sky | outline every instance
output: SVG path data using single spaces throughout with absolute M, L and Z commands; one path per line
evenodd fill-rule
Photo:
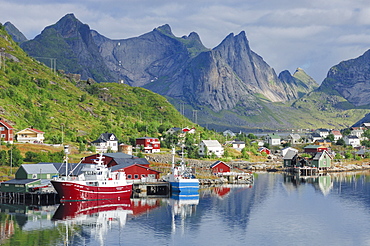
M 273 68 L 278 75 L 283 69 L 294 73 L 296 68 L 300 67 L 320 84 L 331 67 L 344 60 L 352 59 L 361 55 L 370 48 L 370 5 L 368 0 L 228 0 L 185 0 L 181 1 L 169 0 L 61 0 L 0 0 L 0 23 L 9 21 L 17 27 L 28 39 L 32 39 L 46 27 L 55 23 L 66 14 L 73 13 L 83 24 L 88 24 L 90 28 L 111 39 L 123 39 L 139 36 L 165 24 L 169 24 L 174 35 L 179 37 L 195 32 L 199 35 L 204 45 L 208 48 L 215 48 L 229 33 L 239 34 L 242 30 L 246 33 L 251 49 L 259 55 Z

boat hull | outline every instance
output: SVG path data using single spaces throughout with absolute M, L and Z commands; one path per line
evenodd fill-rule
M 174 193 L 187 192 L 198 191 L 199 187 L 199 180 L 197 179 L 180 179 L 176 181 L 170 181 L 171 189 L 172 192 Z
M 97 200 L 120 199 L 127 199 L 131 197 L 132 189 L 132 184 L 130 184 L 119 186 L 90 186 L 75 182 L 62 181 L 58 181 L 52 180 L 51 182 L 58 194 L 61 201 L 76 201 Z

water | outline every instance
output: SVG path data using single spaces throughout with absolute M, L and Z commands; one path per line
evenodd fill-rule
M 165 198 L 133 199 L 116 203 L 108 202 L 71 203 L 63 206 L 32 207 L 1 204 L 0 238 L 2 245 L 147 245 L 153 246 L 158 245 L 370 245 L 370 173 L 339 174 L 311 179 L 305 179 L 279 174 L 259 173 L 253 185 L 226 186 L 201 189 L 198 195 L 185 198 Z

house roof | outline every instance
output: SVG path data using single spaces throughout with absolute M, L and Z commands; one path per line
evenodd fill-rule
M 143 169 L 154 171 L 158 173 L 162 173 L 160 171 L 150 168 L 146 166 L 143 166 L 139 164 L 134 164 L 136 163 L 129 165 L 124 164 L 118 165 L 117 165 L 110 167 L 111 171 L 113 172 L 118 170 L 121 169 L 131 166 L 135 165 L 136 166 L 140 167 L 141 168 L 145 168 Z
M 86 164 L 80 163 L 81 164 L 75 163 L 68 163 L 68 175 L 77 176 L 81 174 L 82 173 L 81 170 L 84 166 Z M 66 176 L 66 167 L 65 163 L 53 163 L 45 162 L 41 162 L 37 164 L 43 165 L 52 164 L 55 168 L 58 174 L 62 176 Z M 71 172 L 72 170 L 72 174 Z
M 118 165 L 122 165 L 126 167 L 129 166 L 136 164 L 143 165 L 148 165 L 150 164 L 146 158 L 114 158 L 114 160 L 117 164 Z
M 222 163 L 230 168 L 231 168 L 229 165 L 224 162 L 220 161 L 217 161 L 211 165 L 210 168 L 212 168 Z
M 322 151 L 324 152 L 320 152 L 316 153 L 314 157 L 313 156 L 313 160 L 319 160 L 321 157 L 322 156 L 325 154 L 329 156 L 331 159 L 331 155 L 329 155 L 327 151 Z
M 294 156 L 297 155 L 297 152 L 293 150 L 288 150 L 286 154 L 284 155 L 283 159 L 285 160 L 289 160 L 293 159 Z
M 41 180 L 39 179 L 14 179 L 6 181 L 5 181 L 0 184 L 27 184 L 35 182 Z
M 332 129 L 331 134 L 336 135 L 342 135 L 340 131 L 338 130 L 333 130 Z
M 240 140 L 235 140 L 231 143 L 234 144 L 245 144 L 245 142 Z
M 274 133 L 266 135 L 272 139 L 280 139 L 280 136 Z
M 127 154 L 122 152 L 117 152 L 115 153 L 104 153 L 103 156 L 105 156 L 113 158 L 137 158 L 136 156 Z
M 96 140 L 91 143 L 101 143 L 109 141 L 114 141 L 118 141 L 118 140 L 114 134 L 112 133 L 102 133 L 97 140 Z M 111 140 L 112 135 L 114 137 L 113 140 Z
M 309 149 L 307 148 L 314 149 L 312 148 L 316 149 L 321 148 L 325 148 L 323 146 L 319 145 L 307 145 L 309 146 L 305 146 L 304 149 Z
M 345 138 L 350 139 L 360 139 L 355 135 L 349 135 L 345 136 Z
M 0 124 L 1 124 L 8 129 L 14 129 L 14 128 L 4 121 L 2 120 L 0 120 Z
M 205 145 L 208 147 L 222 147 L 220 143 L 216 140 L 202 140 L 202 141 L 204 144 Z
M 293 139 L 299 139 L 302 137 L 298 134 L 289 134 L 289 136 Z
M 316 130 L 316 131 L 321 132 L 329 132 L 329 130 L 324 128 L 319 128 L 317 129 Z
M 39 130 L 34 128 L 26 128 L 16 133 L 18 134 L 24 131 L 31 131 L 37 133 L 44 134 L 45 132 Z
M 43 174 L 54 173 L 58 173 L 58 172 L 54 165 L 50 163 L 48 164 L 42 164 L 44 165 L 36 164 L 22 164 L 21 167 L 22 168 L 26 171 L 27 174 Z

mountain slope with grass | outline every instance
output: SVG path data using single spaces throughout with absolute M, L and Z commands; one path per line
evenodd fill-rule
M 82 81 L 78 83 L 64 75 L 53 71 L 45 65 L 30 57 L 15 43 L 5 30 L 4 26 L 0 25 L 0 51 L 1 57 L 0 62 L 0 117 L 8 122 L 18 131 L 31 126 L 46 132 L 46 142 L 53 143 L 60 143 L 63 130 L 64 141 L 75 141 L 83 139 L 87 141 L 95 140 L 102 132 L 113 132 L 120 140 L 130 141 L 129 138 L 141 137 L 145 135 L 157 135 L 170 127 L 193 126 L 194 124 L 180 114 L 165 98 L 146 89 L 111 83 L 107 84 Z

